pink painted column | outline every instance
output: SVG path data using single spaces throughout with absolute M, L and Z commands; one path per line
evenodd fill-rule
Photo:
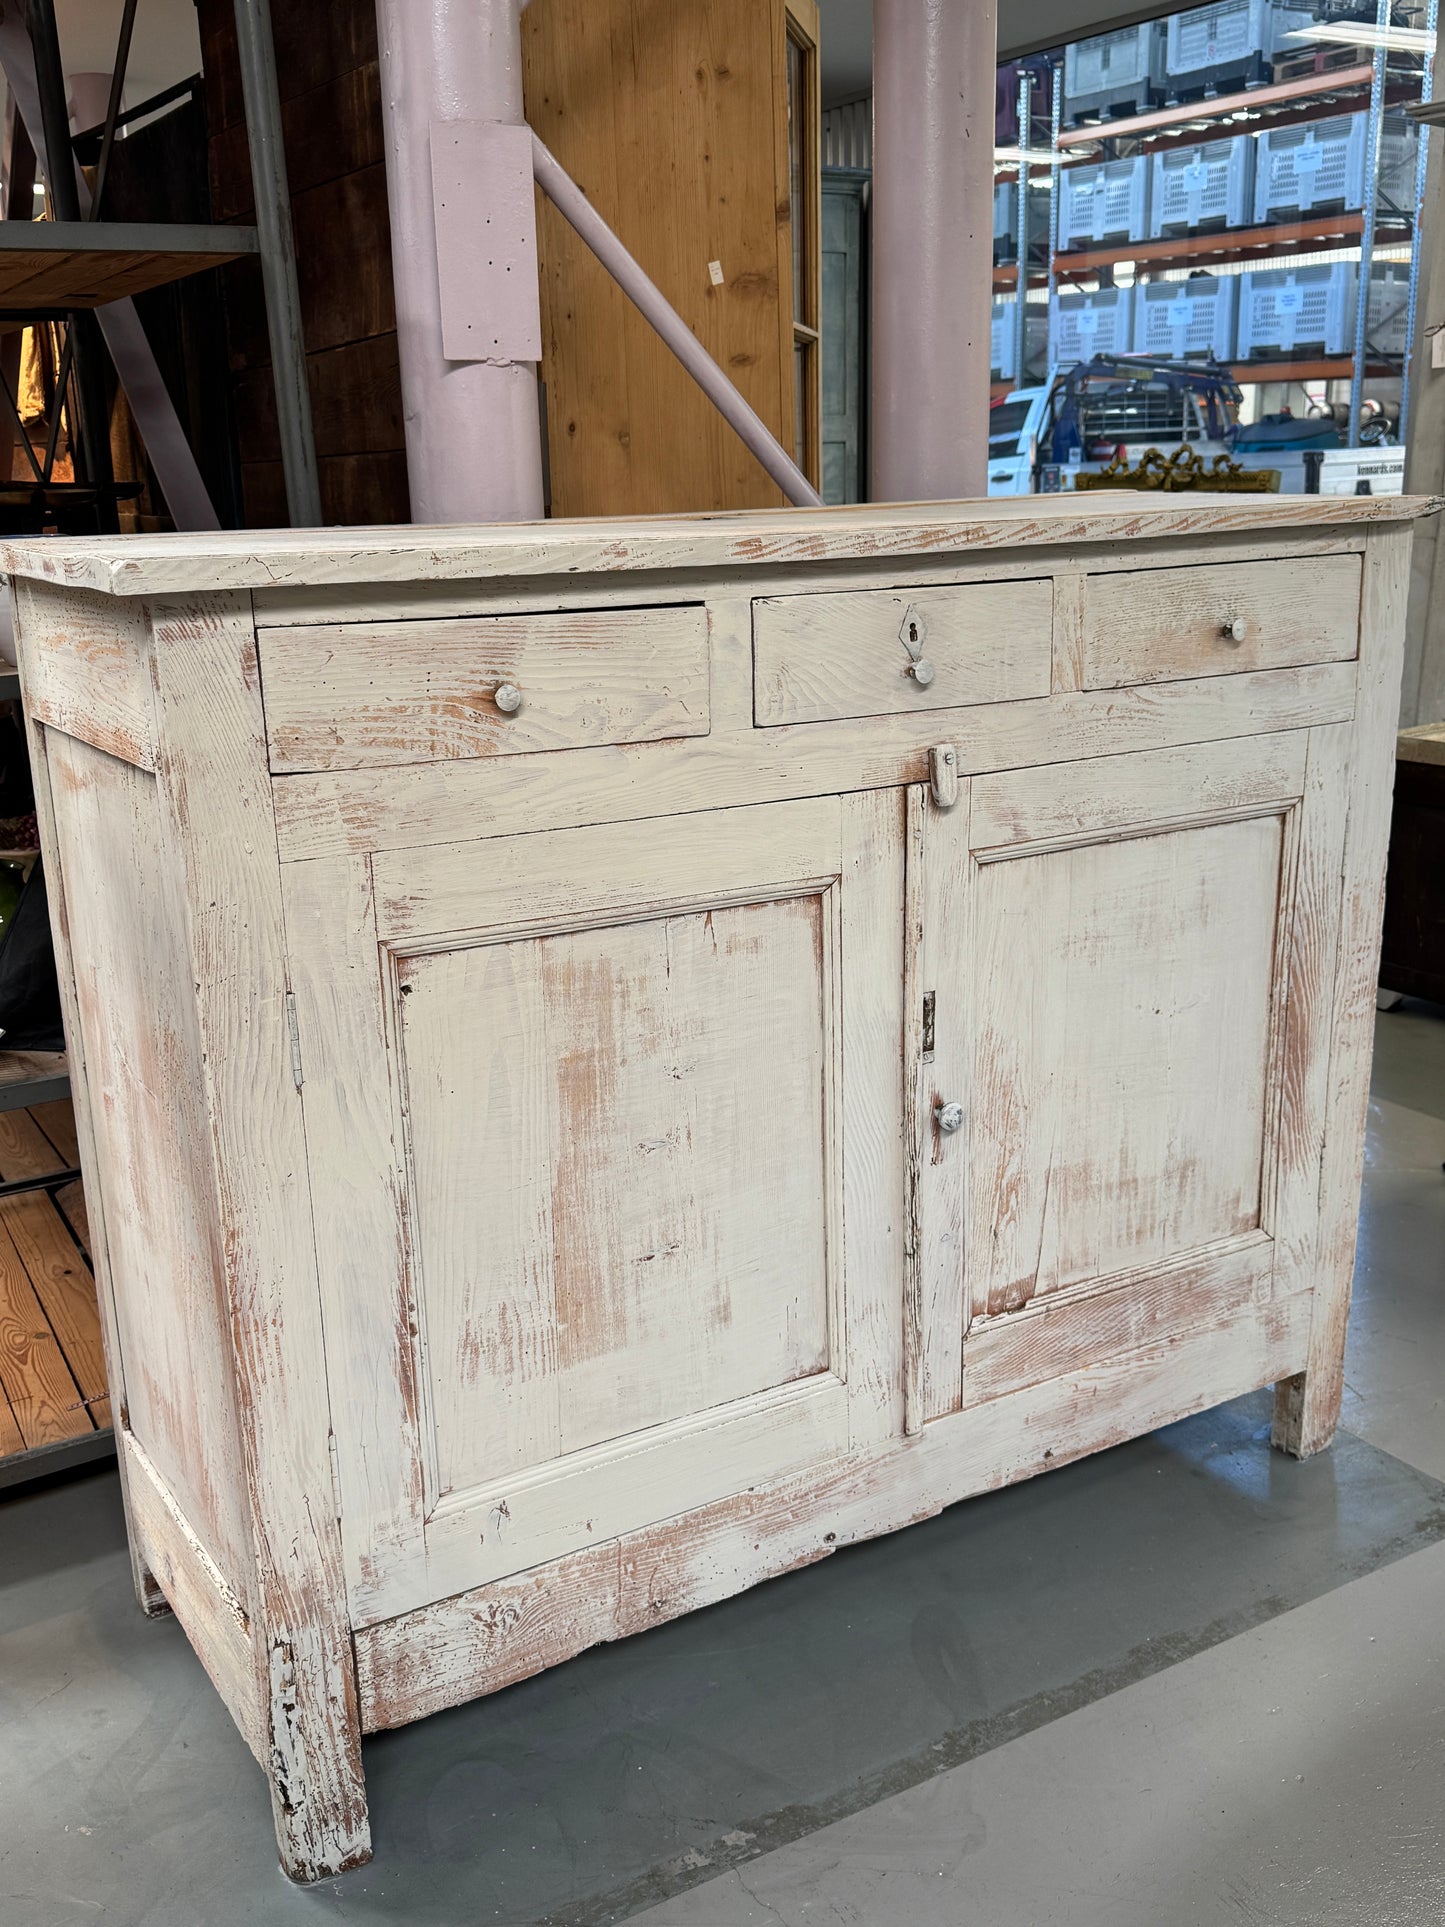
M 942 500 L 986 494 L 992 264 L 992 212 L 996 55 L 996 0 L 874 0 L 874 165 L 872 191 L 871 490 L 874 501 Z
M 530 138 L 524 127 L 518 0 L 377 0 L 389 209 L 411 509 L 417 524 L 535 519 L 543 514 L 542 462 L 536 364 L 540 351 Z

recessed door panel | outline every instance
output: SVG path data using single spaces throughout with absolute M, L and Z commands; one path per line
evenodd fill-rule
M 315 1144 L 345 1144 L 347 1155 L 312 1170 L 351 1609 L 363 1625 L 804 1471 L 892 1435 L 901 1427 L 903 807 L 900 795 L 882 792 L 423 847 L 403 855 L 292 866 L 286 878 L 305 1104 Z
M 1132 1349 L 1168 1343 L 1201 1324 L 1249 1318 L 1249 1307 L 1306 1287 L 1315 1227 L 1331 981 L 1320 960 L 1332 956 L 1341 860 L 1341 731 L 1298 732 L 976 777 L 948 812 L 930 808 L 920 789 L 911 814 L 909 908 L 916 1059 L 913 1286 L 918 1327 L 908 1409 L 925 1421 Z
M 829 1030 L 822 896 L 811 894 L 491 943 L 405 959 L 399 967 L 423 1315 L 440 1496 L 821 1372 L 829 1365 L 826 1091 Z
M 1087 1280 L 1148 1268 L 1259 1227 L 1283 817 L 1272 815 L 1017 856 L 980 864 L 975 886 L 978 957 L 971 1231 L 973 1309 L 996 1315 Z

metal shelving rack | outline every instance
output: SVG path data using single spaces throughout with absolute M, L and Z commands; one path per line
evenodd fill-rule
M 139 0 L 125 0 L 93 186 L 76 165 L 53 0 L 26 0 L 23 19 L 0 25 L 0 59 L 45 178 L 52 218 L 41 225 L 28 218 L 0 220 L 0 320 L 66 319 L 65 379 L 73 372 L 80 443 L 92 483 L 105 498 L 111 486 L 101 358 L 109 349 L 125 382 L 112 333 L 103 341 L 93 310 L 252 253 L 260 258 L 290 520 L 296 526 L 315 526 L 321 516 L 269 6 L 269 0 L 235 0 L 245 119 L 256 211 L 255 227 L 109 222 L 103 218 L 104 179 L 120 121 L 127 62 Z
M 45 181 L 51 219 L 0 219 L 0 324 L 64 321 L 67 333 L 56 380 L 56 409 L 67 392 L 73 441 L 101 530 L 118 526 L 102 356 L 110 352 L 124 386 L 129 373 L 160 381 L 139 324 L 127 336 L 101 330 L 95 309 L 250 254 L 260 256 L 289 513 L 294 526 L 316 526 L 321 514 L 268 0 L 235 0 L 245 116 L 256 210 L 256 227 L 107 222 L 103 216 L 105 177 L 122 116 L 121 102 L 138 0 L 124 0 L 98 161 L 89 182 L 76 162 L 53 0 L 29 0 L 0 23 L 0 61 Z M 0 1051 L 0 1112 L 26 1109 L 70 1094 L 63 1055 Z M 0 1457 L 0 1487 L 113 1452 L 113 1433 L 103 1427 Z M 81 1175 L 67 1170 L 0 1183 L 0 1197 L 27 1190 L 56 1191 Z M 19 697 L 19 677 L 0 661 L 0 701 Z M 198 482 L 188 497 L 215 520 Z M 204 526 L 186 518 L 169 502 L 177 526 Z M 35 485 L 43 491 L 50 481 L 48 460 Z M 148 451 L 161 471 L 159 448 Z
M 1375 32 L 1381 37 L 1370 61 L 1296 76 L 1248 89 L 1071 128 L 1061 127 L 1063 62 L 1053 66 L 1050 146 L 1037 150 L 1050 167 L 1051 227 L 1045 261 L 1029 268 L 1024 286 L 1053 292 L 1129 261 L 1141 273 L 1182 266 L 1287 265 L 1291 256 L 1359 249 L 1366 267 L 1376 244 L 1412 242 L 1411 291 L 1404 369 L 1414 335 L 1419 265 L 1418 231 L 1425 176 L 1425 129 L 1430 117 L 1418 110 L 1432 99 L 1431 59 L 1426 53 L 1418 85 L 1391 79 L 1383 36 L 1389 24 L 1390 0 L 1377 0 Z M 1122 143 L 1147 155 L 1236 132 L 1256 133 L 1272 127 L 1300 125 L 1360 110 L 1368 109 L 1365 207 L 1277 223 L 1069 250 L 1059 248 L 1055 228 L 1062 171 L 1073 155 L 1113 159 Z M 1355 353 L 1341 356 L 1236 362 L 1231 371 L 1239 381 L 1351 380 L 1351 421 L 1357 431 L 1363 381 L 1402 373 L 1396 364 L 1366 359 L 1368 274 L 1361 272 L 1356 306 Z M 1381 122 L 1391 109 L 1408 113 L 1421 124 L 1413 215 L 1402 218 L 1379 210 L 1377 192 Z M 1016 294 L 1020 280 L 1017 266 L 999 266 L 992 275 L 995 294 Z M 1427 31 L 1434 33 L 1438 0 L 1428 0 Z M 1017 178 L 1004 169 L 998 179 Z

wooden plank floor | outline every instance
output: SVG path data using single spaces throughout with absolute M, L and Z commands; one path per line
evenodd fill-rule
M 111 1430 L 111 1420 L 81 1184 L 73 1182 L 52 1196 L 41 1190 L 0 1199 L 0 1463 L 17 1453 L 58 1446 Z M 71 1101 L 66 1097 L 25 1110 L 0 1111 L 0 1180 L 42 1176 L 76 1166 L 78 1155 Z

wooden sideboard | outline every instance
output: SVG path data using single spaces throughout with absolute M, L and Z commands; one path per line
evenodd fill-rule
M 370 1851 L 359 1741 L 878 1534 L 1270 1382 L 1278 1387 L 1275 1443 L 1301 1455 L 1327 1444 L 1337 1420 L 1358 1198 L 1411 520 L 1429 504 L 1390 498 L 1112 496 L 462 530 L 384 529 L 31 543 L 7 547 L 57 933 L 137 1583 L 148 1609 L 173 1608 L 270 1779 L 283 1866 L 301 1880 L 360 1864 Z
M 1380 974 L 1381 988 L 1394 993 L 1416 995 L 1445 1004 L 1445 722 L 1402 729 L 1397 739 L 1395 781 Z

